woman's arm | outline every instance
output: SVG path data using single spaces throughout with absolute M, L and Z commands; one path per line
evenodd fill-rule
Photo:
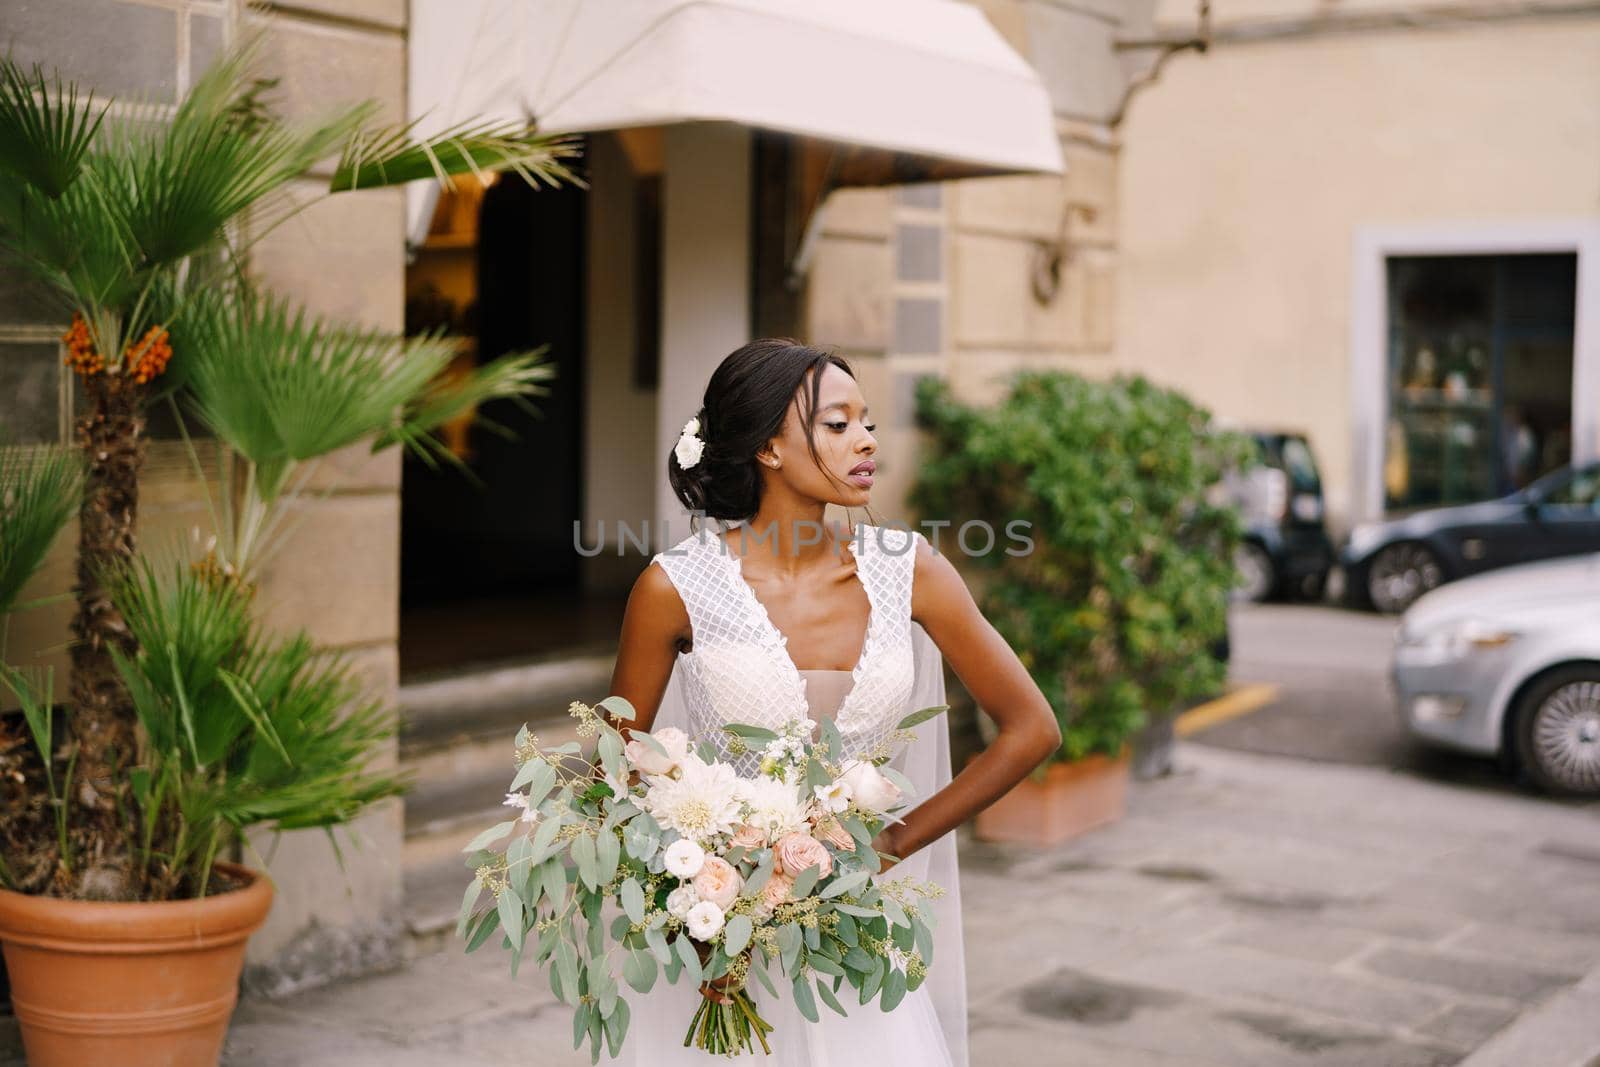
M 635 709 L 636 717 L 632 722 L 613 721 L 625 737 L 630 730 L 649 731 L 656 716 L 681 644 L 692 639 L 689 615 L 676 588 L 660 564 L 652 562 L 635 581 L 626 606 L 609 693 L 627 699 Z
M 883 850 L 902 859 L 947 833 L 999 798 L 1060 746 L 1061 732 L 1049 703 L 1012 648 L 981 613 L 960 574 L 945 554 L 936 553 L 926 539 L 919 539 L 913 585 L 912 618 L 922 625 L 977 703 L 999 725 L 998 737 L 957 774 L 946 787 L 924 801 L 899 824 L 892 824 L 878 837 Z

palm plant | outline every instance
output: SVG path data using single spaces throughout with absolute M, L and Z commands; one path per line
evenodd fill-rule
M 348 822 L 369 804 L 400 791 L 398 779 L 371 768 L 378 742 L 390 734 L 385 706 L 362 696 L 361 682 L 344 658 L 318 652 L 304 631 L 282 639 L 265 633 L 250 615 L 250 587 L 212 567 L 175 561 L 162 569 L 142 559 L 112 577 L 113 596 L 140 650 L 132 657 L 117 656 L 117 666 L 132 695 L 142 729 L 141 753 L 129 777 L 139 828 L 133 851 L 137 895 L 150 899 L 205 895 L 214 861 L 225 848 L 240 843 L 245 828 L 264 824 L 278 830 L 336 826 Z
M 5 664 L 5 632 L 12 613 L 30 605 L 21 602 L 22 593 L 79 504 L 82 486 L 82 464 L 79 456 L 65 448 L 27 449 L 0 449 L 0 687 L 11 694 L 23 711 L 22 725 L 0 715 L 0 814 L 0 885 L 50 878 L 49 851 L 30 846 L 39 839 L 53 840 L 58 851 L 65 846 L 65 807 L 53 802 L 65 792 L 66 781 L 58 784 L 50 760 L 35 763 L 27 759 L 29 742 L 48 753 L 52 728 L 52 678 L 48 670 L 23 671 Z M 25 871 L 14 871 L 7 857 L 14 857 L 31 866 Z
M 375 121 L 376 104 L 364 102 L 303 123 L 283 120 L 267 106 L 272 81 L 251 77 L 260 37 L 226 55 L 200 77 L 176 109 L 103 101 L 0 58 L 0 250 L 44 280 L 72 317 L 65 339 L 85 402 L 74 429 L 84 459 L 65 746 L 53 759 L 75 762 L 71 853 L 81 859 L 62 894 L 120 897 L 135 893 L 127 767 L 139 750 L 141 712 L 129 690 L 129 668 L 142 655 L 137 635 L 107 583 L 135 560 L 139 486 L 149 405 L 188 389 L 202 419 L 241 459 L 246 490 L 212 505 L 225 536 L 219 554 L 242 578 L 317 456 L 371 434 L 378 448 L 400 443 L 434 457 L 443 454 L 430 435 L 439 420 L 481 399 L 534 397 L 553 372 L 537 352 L 512 354 L 449 386 L 435 382 L 444 347 L 436 337 L 413 342 L 345 330 L 249 292 L 243 220 L 253 219 L 255 238 L 314 202 L 290 199 L 286 187 L 338 153 L 325 196 L 432 176 L 449 186 L 452 175 L 510 169 L 531 183 L 578 181 L 564 162 L 577 154 L 576 142 L 512 124 L 463 124 L 428 139 Z

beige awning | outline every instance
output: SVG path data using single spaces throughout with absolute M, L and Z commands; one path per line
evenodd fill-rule
M 1036 74 L 974 6 L 953 0 L 477 0 L 412 0 L 410 112 L 427 132 L 473 116 L 533 118 L 548 132 L 584 132 L 696 122 L 730 122 L 836 144 L 844 161 L 831 184 L 881 184 L 1020 172 L 1061 173 L 1063 166 L 1050 101 Z M 431 209 L 431 183 L 417 183 L 410 230 L 417 237 Z

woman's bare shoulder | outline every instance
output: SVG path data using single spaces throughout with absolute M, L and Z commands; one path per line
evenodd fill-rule
M 629 636 L 662 639 L 670 642 L 679 639 L 688 640 L 690 636 L 690 620 L 687 608 L 675 583 L 659 561 L 652 560 L 634 582 L 625 611 L 624 635 Z

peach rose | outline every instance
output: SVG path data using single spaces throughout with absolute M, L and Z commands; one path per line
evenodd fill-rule
M 854 839 L 838 820 L 833 818 L 828 818 L 817 823 L 814 829 L 814 836 L 824 842 L 842 850 L 849 851 L 855 851 L 855 843 Z
M 693 878 L 692 883 L 701 900 L 711 902 L 724 911 L 733 905 L 743 885 L 743 880 L 735 868 L 720 857 L 708 856 L 698 874 Z
M 748 849 L 765 847 L 766 843 L 766 833 L 755 827 L 745 824 L 738 827 L 731 837 L 730 842 L 732 846 L 743 847 Z
M 779 839 L 773 848 L 777 870 L 792 877 L 814 866 L 819 868 L 819 878 L 825 878 L 832 872 L 832 858 L 822 843 L 810 835 L 803 833 L 791 833 Z
M 760 895 L 760 904 L 770 911 L 787 900 L 795 879 L 785 874 L 775 871 L 762 888 Z

